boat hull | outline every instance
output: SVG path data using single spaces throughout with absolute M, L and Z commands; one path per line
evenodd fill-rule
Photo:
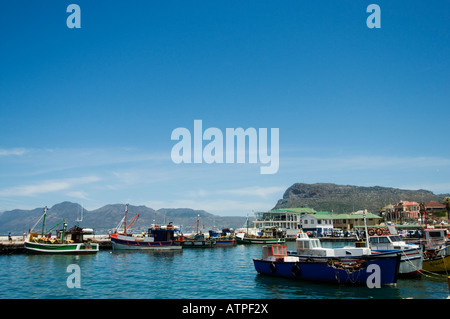
M 447 255 L 447 256 L 428 259 L 423 260 L 423 270 L 430 272 L 444 272 L 446 273 L 450 271 L 450 255 Z
M 37 243 L 33 242 L 25 241 L 24 246 L 27 251 L 34 254 L 70 254 L 75 255 L 92 254 L 96 254 L 99 250 L 99 243 L 84 243 L 62 244 L 57 244 Z
M 237 243 L 236 239 L 222 240 L 218 240 L 212 239 L 215 241 L 215 245 L 218 247 L 233 246 L 235 246 Z
M 185 248 L 210 248 L 214 246 L 215 244 L 215 242 L 207 240 L 185 240 L 179 243 Z
M 111 242 L 113 250 L 177 250 L 182 249 L 182 246 L 176 244 L 172 241 L 140 241 L 133 237 L 129 237 L 130 239 L 119 238 L 116 236 L 111 235 Z
M 292 261 L 287 262 L 281 261 L 272 261 L 260 259 L 254 259 L 254 265 L 257 272 L 265 275 L 276 276 L 299 280 L 303 280 L 344 284 L 367 285 L 368 281 L 372 281 L 373 271 L 371 264 L 378 266 L 380 270 L 380 285 L 387 285 L 395 284 L 397 280 L 400 261 L 400 254 L 393 257 L 389 256 L 377 257 L 370 256 L 360 259 L 358 263 L 351 267 L 343 267 L 340 259 L 327 258 L 329 259 L 300 260 L 296 262 Z
M 390 252 L 393 255 L 400 253 L 401 257 L 399 269 L 399 276 L 404 277 L 409 277 L 420 276 L 422 272 L 423 266 L 423 256 L 422 252 L 418 249 L 412 248 L 414 249 L 394 250 L 382 250 L 372 251 L 372 254 L 376 255 L 377 253 L 381 253 L 385 254 Z
M 240 237 L 236 237 L 236 240 L 238 244 L 280 244 L 285 243 L 285 239 L 283 238 L 262 238 Z

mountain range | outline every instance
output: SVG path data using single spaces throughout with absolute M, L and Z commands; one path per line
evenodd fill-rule
M 436 195 L 430 191 L 421 189 L 419 190 L 407 190 L 395 188 L 377 186 L 369 187 L 346 185 L 340 185 L 329 183 L 319 183 L 313 184 L 295 183 L 285 191 L 283 198 L 278 201 L 274 209 L 300 207 L 309 207 L 319 211 L 328 211 L 338 213 L 348 213 L 363 209 L 367 209 L 369 212 L 378 213 L 381 208 L 390 204 L 394 205 L 403 200 L 427 203 L 431 201 L 442 202 L 445 197 L 450 197 L 450 194 L 442 194 Z
M 203 228 L 203 232 L 212 229 L 220 229 L 228 227 L 236 229 L 244 226 L 247 217 L 232 216 L 224 217 L 211 214 L 203 210 L 195 210 L 187 208 L 165 208 L 157 210 L 144 206 L 138 206 L 128 205 L 127 224 L 129 224 L 138 213 L 140 215 L 131 227 L 136 232 L 146 231 L 151 224 L 155 223 L 161 225 L 171 222 L 175 225 L 181 226 L 184 233 L 189 233 L 196 230 L 198 217 L 199 221 L 199 228 Z M 93 228 L 96 234 L 106 234 L 120 223 L 124 215 L 126 204 L 115 204 L 107 205 L 97 209 L 89 211 L 83 208 L 79 204 L 65 201 L 48 208 L 46 220 L 46 229 L 49 229 L 64 219 L 70 229 L 78 220 L 82 219 L 79 225 L 86 228 Z M 26 232 L 36 224 L 44 212 L 44 207 L 28 210 L 19 210 L 19 209 L 3 212 L 0 216 L 0 234 L 5 235 L 10 232 L 14 235 L 20 235 Z M 42 220 L 34 227 L 34 231 L 41 232 L 42 228 Z M 56 228 L 61 230 L 61 225 Z
M 421 202 L 437 201 L 442 202 L 445 197 L 450 197 L 450 194 L 441 194 L 437 195 L 427 190 L 407 190 L 379 186 L 367 187 L 326 183 L 309 184 L 301 183 L 295 183 L 286 190 L 282 198 L 277 203 L 273 209 L 305 207 L 310 207 L 317 211 L 329 211 L 337 213 L 347 213 L 363 209 L 373 213 L 378 213 L 381 208 L 389 204 L 395 204 L 402 200 Z M 199 226 L 204 232 L 212 229 L 231 228 L 235 229 L 245 227 L 247 216 L 219 216 L 211 214 L 203 210 L 195 210 L 187 208 L 166 208 L 155 210 L 145 206 L 138 206 L 128 205 L 128 225 L 138 213 L 139 217 L 132 227 L 134 231 L 146 231 L 149 226 L 154 223 L 161 225 L 171 222 L 175 225 L 181 226 L 184 233 L 189 233 L 196 230 L 198 217 Z M 76 224 L 78 219 L 82 219 L 80 227 L 93 228 L 96 234 L 106 234 L 117 226 L 124 216 L 125 204 L 113 204 L 89 211 L 83 208 L 80 204 L 69 202 L 62 202 L 51 207 L 48 211 L 46 220 L 47 230 L 64 219 L 69 228 Z M 0 235 L 6 235 L 9 231 L 14 235 L 20 235 L 32 228 L 43 214 L 44 207 L 28 210 L 21 210 L 17 209 L 0 213 Z M 35 226 L 34 230 L 40 232 L 42 228 L 42 221 Z M 253 221 L 253 217 L 249 217 L 249 221 Z

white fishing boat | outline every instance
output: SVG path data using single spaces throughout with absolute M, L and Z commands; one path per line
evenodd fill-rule
M 371 247 L 372 254 L 390 252 L 401 252 L 401 260 L 400 264 L 399 275 L 404 276 L 416 276 L 421 274 L 423 265 L 423 253 L 420 245 L 410 244 L 406 243 L 396 232 L 394 234 L 388 233 L 390 234 L 385 233 L 381 235 L 369 236 L 369 243 Z

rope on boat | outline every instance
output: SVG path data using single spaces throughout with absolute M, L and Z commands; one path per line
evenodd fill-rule
M 410 258 L 409 259 L 403 250 L 401 254 L 407 258 L 403 260 L 407 262 L 412 266 L 412 267 L 418 271 L 422 271 L 421 272 L 423 276 L 433 278 L 434 275 L 436 279 L 437 278 L 440 278 L 446 276 L 448 277 L 448 273 L 445 262 L 443 259 L 446 275 L 429 271 L 422 269 L 417 268 L 411 261 Z M 446 256 L 442 256 L 442 259 L 446 258 L 444 257 Z M 426 274 L 427 273 L 429 274 Z

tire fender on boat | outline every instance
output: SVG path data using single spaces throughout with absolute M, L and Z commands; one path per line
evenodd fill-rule
M 301 269 L 300 267 L 296 262 L 292 267 L 291 269 L 293 277 L 298 278 L 299 278 L 301 274 Z
M 270 265 L 270 271 L 273 273 L 277 272 L 276 271 L 276 265 L 273 261 Z

